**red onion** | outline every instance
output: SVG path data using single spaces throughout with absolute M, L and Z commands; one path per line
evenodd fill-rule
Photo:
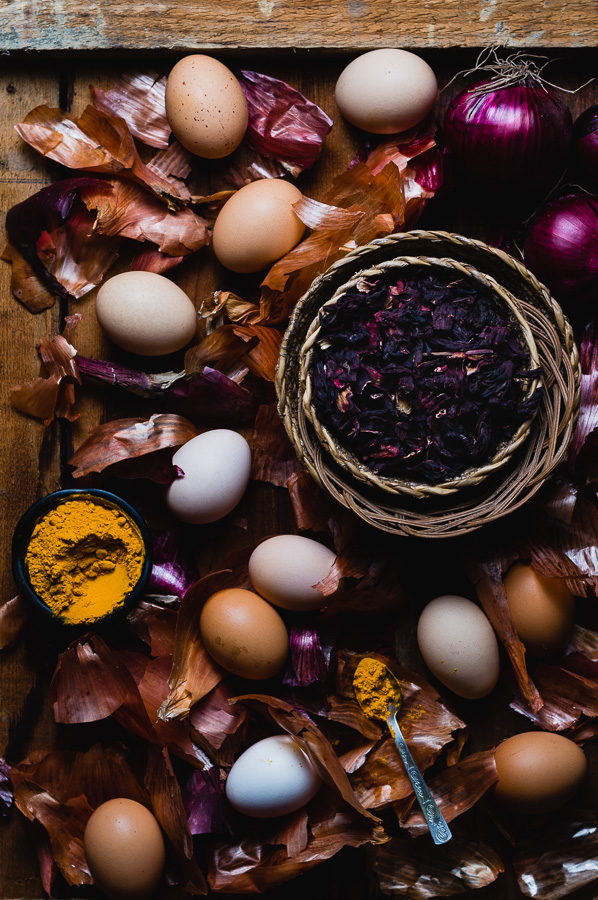
M 588 175 L 598 181 L 598 105 L 594 105 L 583 112 L 576 120 L 574 126 L 574 144 L 576 155 L 581 165 Z
M 514 60 L 503 62 L 489 68 L 498 73 L 493 77 L 482 80 L 456 97 L 449 106 L 445 117 L 444 134 L 447 145 L 469 176 L 513 185 L 534 186 L 544 185 L 556 179 L 565 166 L 566 157 L 572 138 L 572 118 L 568 106 L 557 91 L 542 80 L 534 63 Z
M 525 262 L 538 278 L 553 291 L 557 299 L 572 299 L 583 301 L 598 288 L 598 196 L 582 194 L 570 194 L 551 201 L 539 210 L 528 225 L 524 245 Z

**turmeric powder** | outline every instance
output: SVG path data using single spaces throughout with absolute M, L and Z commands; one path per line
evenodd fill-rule
M 397 707 L 403 698 L 400 686 L 382 662 L 371 657 L 364 657 L 357 666 L 353 679 L 353 686 L 356 697 L 365 715 L 371 718 L 386 720 L 389 714 L 388 707 L 393 702 Z
M 78 624 L 96 621 L 120 607 L 141 576 L 145 555 L 143 539 L 135 523 L 117 507 L 89 494 L 79 498 L 63 501 L 36 522 L 26 553 L 25 562 L 32 588 L 51 611 L 67 624 Z

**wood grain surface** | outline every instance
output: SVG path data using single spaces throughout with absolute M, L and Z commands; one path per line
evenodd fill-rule
M 481 47 L 497 41 L 513 47 L 592 47 L 596 41 L 596 0 L 555 0 L 539 3 L 528 0 L 345 0 L 214 0 L 138 0 L 134 4 L 116 0 L 5 0 L 0 11 L 0 50 L 59 51 L 109 49 L 162 49 L 185 51 L 207 48 L 228 50 L 297 48 L 314 50 L 369 49 L 380 47 Z
M 285 46 L 333 46 L 337 49 L 388 45 L 388 36 L 404 26 L 410 4 L 352 2 L 322 6 L 318 26 L 312 16 L 320 12 L 318 4 L 307 5 L 270 2 L 236 4 L 237 21 L 227 20 L 230 4 L 153 4 L 150 17 L 143 4 L 137 4 L 126 19 L 111 2 L 85 5 L 71 2 L 17 2 L 9 4 L 14 14 L 14 30 L 0 29 L 3 41 L 38 48 L 183 46 L 174 11 L 185 6 L 185 35 L 195 34 L 198 44 L 185 37 L 184 46 L 237 46 L 240 34 L 246 47 Z M 1 335 L 0 402 L 5 433 L 0 445 L 0 573 L 3 601 L 15 594 L 9 564 L 12 532 L 17 519 L 33 500 L 73 481 L 66 460 L 96 423 L 121 416 L 140 414 L 134 399 L 87 389 L 80 392 L 81 418 L 72 425 L 56 424 L 48 429 L 8 408 L 10 388 L 37 375 L 35 344 L 39 337 L 57 330 L 64 315 L 77 309 L 84 315 L 75 343 L 82 354 L 110 357 L 127 364 L 126 356 L 108 344 L 95 321 L 93 292 L 71 307 L 61 304 L 35 317 L 17 303 L 9 292 L 10 266 L 0 262 L 0 321 Z M 23 145 L 12 127 L 33 107 L 43 102 L 79 113 L 88 102 L 90 82 L 104 88 L 129 65 L 125 54 L 104 60 L 60 57 L 58 62 L 0 57 L 0 210 L 5 210 L 64 173 L 59 166 L 44 161 Z M 0 654 L 0 754 L 15 762 L 60 737 L 47 702 L 48 672 L 20 641 L 13 649 Z M 243 58 L 244 65 L 286 79 L 321 105 L 336 121 L 315 171 L 302 175 L 298 186 L 317 200 L 334 174 L 347 166 L 359 144 L 360 134 L 341 120 L 334 105 L 334 84 L 344 61 L 335 54 L 322 55 L 315 66 L 308 57 L 257 53 Z M 201 574 L 210 570 L 231 550 L 270 534 L 295 530 L 287 492 L 264 484 L 252 483 L 239 509 L 238 522 L 201 530 L 196 550 Z M 380 896 L 363 851 L 346 851 L 267 896 L 281 900 L 301 900 L 310 893 L 334 900 L 363 900 Z M 22 816 L 15 809 L 0 826 L 0 899 L 43 897 L 34 850 Z M 436 21 L 437 32 L 425 38 L 411 29 L 409 38 L 394 41 L 406 46 L 426 40 L 428 46 L 451 46 L 457 43 L 457 29 L 472 24 L 463 43 L 483 43 L 482 26 L 496 28 L 493 0 L 479 8 L 472 3 L 425 4 L 425 21 Z M 486 748 L 522 728 L 522 719 L 509 709 L 510 692 L 504 685 L 482 704 L 463 703 L 457 710 L 471 724 L 470 751 Z M 251 283 L 221 269 L 206 252 L 198 261 L 175 270 L 174 278 L 198 304 L 214 287 L 250 292 Z M 528 6 L 514 4 L 508 32 L 523 43 L 571 44 L 589 42 L 590 6 L 576 5 L 580 28 L 575 37 L 573 18 L 562 15 L 556 32 L 533 39 Z M 445 563 L 450 568 L 450 547 L 418 549 L 399 537 L 395 548 L 408 563 L 422 566 L 422 596 L 431 588 L 425 577 L 441 580 Z M 415 639 L 418 604 L 401 612 L 397 639 L 403 662 L 425 673 Z M 443 210 L 435 220 L 433 211 L 425 226 L 468 230 L 473 236 L 485 237 L 484 220 L 466 219 L 463 209 Z M 494 884 L 469 895 L 480 900 L 517 900 L 522 897 L 510 866 Z M 570 88 L 582 84 L 592 73 L 592 58 L 583 53 L 557 65 L 557 73 Z M 436 56 L 438 77 L 442 84 L 475 59 L 474 51 Z M 598 100 L 598 88 L 591 85 L 569 98 L 574 114 Z M 176 57 L 152 55 L 135 61 L 136 68 L 168 70 Z M 587 747 L 592 769 L 590 784 L 594 808 L 598 809 L 596 744 Z M 93 897 L 89 891 L 73 892 L 58 884 L 55 897 Z M 490 826 L 475 810 L 469 819 L 482 835 Z M 598 889 L 591 885 L 576 894 L 577 900 L 595 900 Z M 440 113 L 450 98 L 450 90 L 441 96 Z M 528 8 L 524 39 L 522 10 Z M 282 27 L 283 11 L 288 21 L 288 34 Z M 452 31 L 447 14 L 452 8 Z

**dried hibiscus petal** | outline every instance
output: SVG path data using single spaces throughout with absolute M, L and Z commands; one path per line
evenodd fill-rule
M 468 468 L 486 462 L 534 412 L 542 392 L 538 386 L 530 397 L 527 390 L 530 376 L 528 355 L 506 317 L 497 307 L 494 296 L 471 280 L 412 266 L 396 283 L 378 278 L 364 279 L 320 311 L 320 330 L 311 361 L 314 409 L 323 425 L 368 468 L 380 475 L 433 484 L 460 477 Z

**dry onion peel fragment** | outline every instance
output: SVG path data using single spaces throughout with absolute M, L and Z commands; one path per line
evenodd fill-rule
M 307 823 L 302 809 L 292 816 L 286 828 L 281 823 L 268 834 L 255 833 L 236 844 L 217 842 L 210 843 L 208 850 L 209 867 L 208 882 L 213 891 L 253 893 L 274 889 L 333 856 L 345 847 L 357 847 L 384 842 L 387 837 L 381 826 L 373 823 L 346 806 L 336 794 L 325 788 L 321 789 L 307 807 Z
M 297 174 L 303 169 L 312 166 L 320 152 L 323 140 L 332 127 L 333 121 L 322 109 L 284 81 L 260 73 L 244 70 L 241 73 L 240 82 L 247 100 L 249 112 L 249 122 L 245 140 L 257 150 L 267 156 L 295 164 Z
M 475 805 L 497 780 L 494 750 L 488 750 L 474 753 L 448 768 L 432 779 L 428 779 L 428 784 L 440 809 L 447 822 L 451 822 Z M 399 803 L 394 808 L 403 826 L 414 836 L 427 833 L 428 827 L 420 810 L 413 805 L 409 815 L 403 816 Z
M 125 367 L 112 362 L 85 357 L 78 355 L 78 369 L 83 376 L 111 386 L 117 386 L 175 411 L 201 426 L 211 422 L 230 423 L 236 426 L 254 420 L 258 405 L 257 400 L 244 388 L 222 373 L 206 365 L 202 371 L 189 375 L 185 372 L 172 372 L 149 374 Z
M 93 104 L 103 112 L 124 119 L 134 137 L 151 146 L 162 149 L 168 146 L 171 130 L 166 116 L 165 103 L 165 93 L 167 78 L 152 72 L 129 72 L 118 77 L 110 90 L 103 91 L 94 86 L 90 86 Z
M 18 133 L 27 143 L 43 155 L 70 168 L 110 174 L 120 174 L 139 182 L 147 187 L 169 204 L 179 205 L 188 201 L 190 195 L 180 178 L 161 173 L 159 165 L 151 167 L 143 163 L 136 149 L 132 135 L 123 119 L 103 112 L 91 105 L 87 106 L 79 119 L 62 110 L 41 105 L 29 112 L 22 123 L 15 126 Z
M 105 423 L 97 427 L 77 450 L 69 460 L 70 465 L 77 466 L 72 476 L 78 478 L 93 472 L 101 472 L 110 466 L 160 451 L 178 447 L 190 440 L 198 434 L 196 427 L 184 417 L 173 414 L 155 414 L 148 420 L 141 418 L 120 419 Z
M 543 700 L 527 671 L 525 656 L 525 649 L 515 630 L 507 603 L 503 580 L 503 574 L 507 569 L 512 559 L 499 556 L 477 557 L 471 555 L 465 562 L 467 574 L 475 589 L 479 600 L 483 609 L 508 653 L 518 685 L 526 702 L 533 713 L 537 713 L 543 706 Z
M 209 242 L 209 234 L 206 221 L 187 207 L 176 210 L 169 209 L 154 195 L 139 184 L 119 178 L 113 178 L 106 182 L 112 188 L 109 192 L 96 190 L 92 187 L 80 190 L 81 198 L 89 210 L 96 213 L 94 232 L 108 236 L 155 243 L 160 251 L 174 257 L 183 256 L 195 251 Z
M 386 896 L 408 897 L 412 900 L 427 900 L 434 896 L 451 896 L 491 885 L 504 870 L 504 865 L 495 851 L 476 836 L 458 831 L 449 843 L 431 853 L 427 842 L 418 842 L 402 835 L 391 839 L 388 843 L 373 848 L 371 852 L 372 868 L 378 879 L 381 892 Z
M 432 136 L 413 132 L 401 144 L 395 139 L 382 142 L 366 161 L 357 163 L 335 177 L 331 186 L 322 199 L 323 204 L 337 210 L 321 209 L 322 225 L 273 266 L 262 283 L 261 308 L 264 319 L 275 322 L 284 321 L 314 278 L 346 253 L 349 246 L 358 246 L 403 227 L 410 227 L 434 193 L 421 171 L 416 170 L 414 159 L 429 152 L 436 145 Z M 314 217 L 316 206 L 308 203 L 304 209 Z M 341 216 L 341 210 L 353 214 L 350 219 Z M 331 224 L 324 228 L 327 215 Z M 336 220 L 338 228 L 331 223 Z

